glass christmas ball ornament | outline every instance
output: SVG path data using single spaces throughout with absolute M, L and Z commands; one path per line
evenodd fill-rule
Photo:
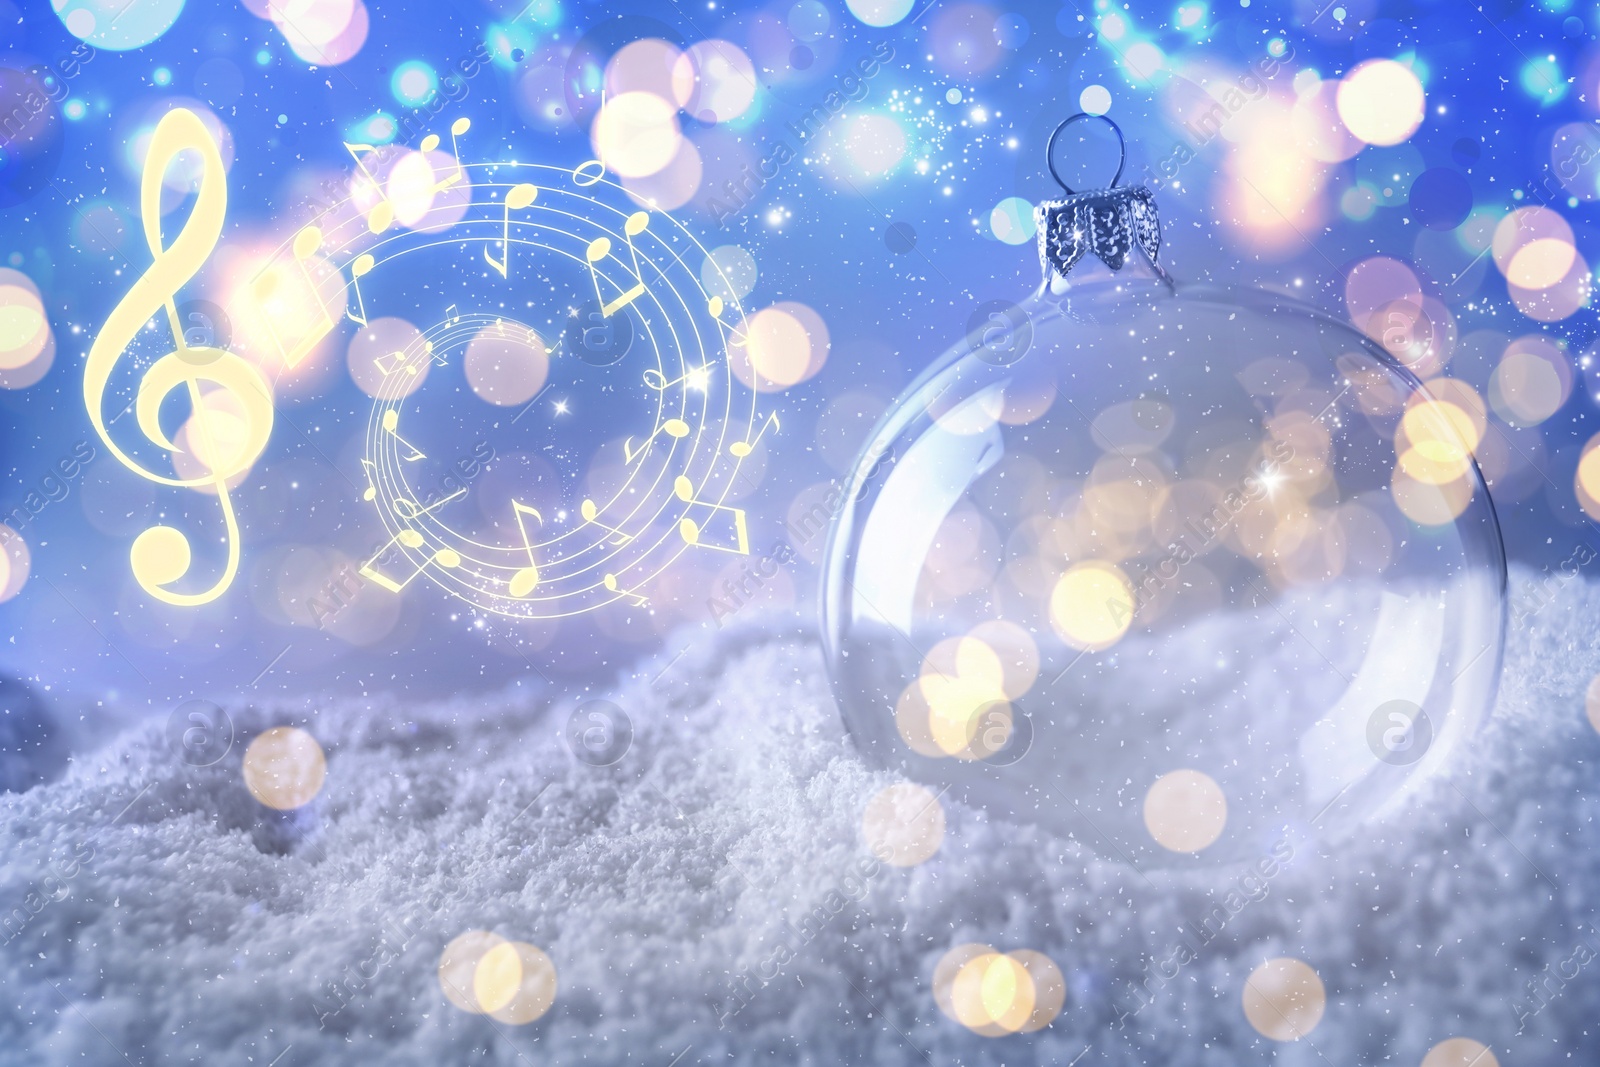
M 1484 417 L 1464 398 L 1433 390 L 1368 337 L 1304 304 L 1272 292 L 1175 283 L 1160 264 L 1158 211 L 1149 190 L 1113 185 L 1040 204 L 1035 213 L 1044 280 L 1032 297 L 1002 306 L 927 369 L 886 414 L 863 449 L 831 533 L 824 566 L 823 624 L 832 682 L 847 726 L 867 760 L 1006 816 L 1036 822 L 1138 866 L 1259 857 L 1288 833 L 1338 839 L 1394 808 L 1474 732 L 1493 700 L 1505 626 L 1505 563 L 1497 518 L 1473 456 Z

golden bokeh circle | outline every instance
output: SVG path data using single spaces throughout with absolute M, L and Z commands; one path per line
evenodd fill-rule
M 1086 651 L 1100 651 L 1117 643 L 1130 627 L 1135 609 L 1133 588 L 1125 573 L 1114 564 L 1096 561 L 1072 565 L 1057 581 L 1050 598 L 1050 620 L 1058 635 L 1072 647 Z
M 486 930 L 469 930 L 453 939 L 442 952 L 437 970 L 437 976 L 442 992 L 451 1003 L 461 1010 L 476 1014 L 484 1014 L 485 1010 L 478 999 L 476 977 L 479 964 L 489 952 L 508 942 L 503 937 Z
M 1227 801 L 1224 792 L 1212 777 L 1195 769 L 1181 769 L 1164 774 L 1150 786 L 1143 803 L 1143 820 L 1152 838 L 1163 847 L 1175 852 L 1197 853 L 1220 839 L 1227 823 Z
M 1288 956 L 1266 960 L 1254 970 L 1246 981 L 1242 997 L 1243 1010 L 1247 1020 L 1257 1032 L 1271 1040 L 1282 1042 L 1296 1041 L 1310 1034 L 1320 1022 L 1326 1010 L 1326 990 L 1315 970 L 1303 961 Z
M 295 727 L 282 726 L 269 729 L 256 737 L 247 748 L 243 760 L 242 774 L 247 789 L 259 803 L 278 810 L 292 810 L 310 803 L 322 788 L 326 774 L 326 760 L 322 747 L 310 733 Z
M 1421 1062 L 1420 1067 L 1499 1067 L 1499 1061 L 1488 1047 L 1473 1039 L 1455 1036 L 1438 1043 L 1429 1051 Z

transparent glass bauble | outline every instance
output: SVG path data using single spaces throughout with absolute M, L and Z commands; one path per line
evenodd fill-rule
M 863 451 L 833 528 L 825 563 L 824 624 L 832 680 L 848 727 L 868 760 L 1010 818 L 1035 822 L 1138 866 L 1257 857 L 1288 833 L 1340 838 L 1392 809 L 1476 729 L 1493 699 L 1504 633 L 1505 564 L 1497 520 L 1470 451 L 1483 428 L 1472 405 L 1430 395 L 1408 370 L 1362 334 L 1296 301 L 1272 293 L 1169 284 L 1136 251 L 1117 273 L 1089 260 L 1018 305 L 1004 306 L 929 369 L 888 412 Z

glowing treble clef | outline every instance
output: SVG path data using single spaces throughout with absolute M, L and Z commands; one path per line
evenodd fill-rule
M 165 525 L 150 526 L 135 539 L 130 552 L 131 570 L 143 589 L 158 600 L 180 606 L 200 605 L 217 599 L 232 583 L 239 566 L 241 536 L 226 480 L 250 467 L 270 437 L 274 411 L 267 383 L 252 365 L 225 349 L 186 345 L 175 303 L 176 294 L 202 267 L 221 238 L 226 212 L 226 175 L 216 142 L 193 111 L 177 108 L 164 116 L 153 133 L 141 178 L 141 218 L 154 261 L 114 309 L 91 347 L 84 371 L 84 396 L 90 420 L 107 448 L 125 466 L 150 482 L 177 487 L 214 486 L 227 531 L 227 561 L 223 574 L 209 590 L 184 594 L 165 588 L 186 575 L 191 563 L 190 542 L 181 531 Z M 162 430 L 159 419 L 161 405 L 171 391 L 186 385 L 192 410 L 191 446 L 204 450 L 203 464 L 209 472 L 191 479 L 168 477 L 142 465 L 111 440 L 104 418 L 104 396 L 115 366 L 150 317 L 165 306 L 176 348 L 155 361 L 139 380 L 135 405 L 139 427 L 152 443 L 171 452 L 182 450 Z M 166 169 L 186 150 L 198 153 L 203 166 L 194 207 L 169 249 L 162 246 L 160 201 Z M 211 419 L 218 414 L 215 399 L 203 403 L 200 384 L 203 380 L 227 392 L 248 424 L 242 441 L 229 457 L 219 453 Z

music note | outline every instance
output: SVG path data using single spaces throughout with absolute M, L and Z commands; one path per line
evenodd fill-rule
M 345 148 L 355 162 L 358 168 L 382 199 L 366 215 L 369 231 L 375 235 L 383 233 L 392 225 L 395 215 L 394 205 L 388 200 L 383 184 L 367 169 L 360 156 L 379 151 L 378 147 L 366 144 L 343 142 Z
M 613 593 L 617 593 L 626 598 L 630 598 L 636 606 L 644 606 L 648 603 L 647 598 L 633 591 L 621 589 L 617 579 L 614 574 L 608 573 L 603 576 L 603 582 L 606 588 Z
M 701 526 L 687 517 L 680 520 L 679 533 L 687 544 L 717 551 L 746 555 L 749 551 L 745 510 L 726 505 L 696 500 L 692 484 L 687 477 L 679 475 L 675 480 L 674 491 L 677 498 L 688 504 L 706 507 L 714 512 L 726 511 L 734 514 L 737 548 L 730 548 L 714 544 L 703 543 L 700 538 Z
M 417 368 L 411 364 L 411 355 L 404 351 L 398 350 L 391 353 L 374 357 L 373 362 L 379 371 L 386 377 L 403 368 L 408 375 L 415 376 L 418 372 Z M 385 365 L 386 358 L 390 364 Z
M 420 564 L 402 581 L 395 581 L 375 569 L 374 564 L 397 543 L 404 548 L 417 549 L 423 546 L 425 540 L 419 532 L 405 527 L 395 535 L 370 559 L 363 564 L 359 573 L 384 588 L 398 594 L 432 563 L 446 569 L 458 567 L 462 561 L 459 553 L 447 548 L 438 549 L 431 557 Z
M 411 450 L 412 454 L 408 456 L 401 456 L 402 461 L 413 462 L 425 458 L 425 454 L 398 433 L 399 413 L 396 409 L 389 409 L 384 412 L 382 419 L 382 428 L 398 442 Z
M 176 293 L 196 275 L 218 244 L 224 228 L 227 200 L 226 174 L 216 142 L 194 111 L 178 107 L 162 117 L 151 137 L 141 177 L 141 212 L 153 262 L 113 309 L 93 343 L 85 363 L 83 389 L 89 418 L 104 445 L 124 466 L 148 481 L 179 488 L 214 487 L 226 528 L 227 556 L 222 575 L 210 588 L 197 593 L 178 593 L 166 588 L 188 573 L 192 559 L 189 539 L 176 528 L 157 524 L 142 531 L 130 547 L 130 568 L 141 587 L 154 598 L 181 607 L 213 602 L 230 586 L 238 571 L 241 538 L 227 480 L 251 467 L 269 440 L 275 413 L 267 384 L 257 369 L 233 352 L 186 344 L 176 306 Z M 176 348 L 155 361 L 140 379 L 135 404 L 140 429 L 153 444 L 169 451 L 179 450 L 163 431 L 159 416 L 165 399 L 176 387 L 186 387 L 207 466 L 215 465 L 208 473 L 189 479 L 164 476 L 139 464 L 111 439 L 104 418 L 105 392 L 116 364 L 158 308 L 166 307 Z M 165 175 L 183 152 L 199 154 L 201 175 L 194 207 L 169 248 L 162 248 L 161 205 Z M 200 381 L 210 382 L 231 395 L 249 426 L 244 440 L 224 462 L 210 424 L 218 406 L 202 402 Z
M 537 197 L 537 187 L 529 182 L 514 186 L 507 194 L 504 203 L 504 214 L 502 248 L 502 258 L 496 261 L 487 247 L 483 250 L 485 258 L 504 277 L 508 276 L 510 213 L 514 210 L 522 210 L 533 204 Z
M 362 457 L 361 462 L 367 473 L 369 485 L 364 491 L 362 498 L 364 502 L 371 502 L 376 498 L 377 492 L 376 486 L 378 481 L 376 464 Z
M 446 308 L 445 313 L 445 320 L 447 324 L 453 325 L 459 322 L 460 316 L 457 309 L 457 305 L 453 303 Z
M 370 254 L 363 254 L 354 261 L 351 267 L 352 282 L 357 296 L 360 309 L 360 316 L 347 309 L 347 316 L 352 320 L 363 326 L 369 325 L 363 297 L 359 283 L 359 279 L 369 273 L 375 267 L 375 258 Z
M 322 249 L 323 235 L 320 229 L 309 225 L 297 233 L 292 246 L 293 256 L 316 305 L 318 320 L 302 338 L 292 346 L 286 347 L 277 328 L 277 322 L 283 314 L 281 310 L 267 308 L 266 304 L 274 295 L 280 282 L 276 274 L 265 271 L 252 282 L 251 289 L 263 312 L 262 319 L 286 366 L 293 369 L 334 328 L 335 323 L 329 314 L 307 262 Z
M 580 513 L 587 522 L 599 526 L 615 535 L 619 539 L 613 543 L 619 545 L 625 544 L 633 539 L 632 535 L 627 534 L 598 520 L 598 508 L 592 500 L 586 499 L 581 502 Z
M 443 191 L 461 181 L 464 176 L 464 169 L 460 161 L 458 137 L 468 132 L 471 126 L 471 119 L 465 117 L 455 120 L 451 127 L 452 151 L 456 164 L 456 172 L 435 185 L 435 192 Z M 423 153 L 434 151 L 440 143 L 440 137 L 431 134 L 424 138 L 419 147 Z
M 582 187 L 591 187 L 603 179 L 605 171 L 604 163 L 598 159 L 586 161 L 573 169 L 572 176 L 575 185 Z M 586 168 L 596 168 L 589 180 L 585 181 Z
M 586 256 L 595 290 L 596 300 L 600 305 L 603 316 L 608 317 L 629 304 L 646 291 L 636 247 L 633 238 L 646 229 L 648 224 L 648 212 L 638 211 L 629 216 L 624 225 L 624 233 L 632 256 L 635 284 L 610 303 L 605 302 L 601 289 L 599 272 L 595 265 L 611 254 L 612 244 L 608 237 L 601 237 L 591 241 L 586 250 Z
M 709 374 L 709 363 L 696 368 L 691 369 L 677 379 L 666 381 L 662 373 L 652 368 L 643 372 L 643 377 L 647 386 L 662 392 L 681 383 L 687 382 L 693 387 L 703 387 L 705 380 Z
M 729 453 L 737 458 L 744 458 L 749 456 L 768 428 L 780 429 L 777 411 L 773 412 L 766 421 L 753 439 L 745 441 L 735 442 L 729 446 Z
M 515 572 L 509 582 L 510 594 L 513 598 L 520 599 L 529 595 L 538 585 L 540 578 L 537 562 L 534 556 L 532 544 L 523 519 L 524 514 L 533 515 L 543 525 L 542 515 L 535 509 L 519 503 L 513 499 L 512 504 L 514 514 L 529 560 L 529 565 Z
M 739 331 L 723 322 L 720 317 L 724 308 L 724 303 L 721 296 L 713 296 L 708 303 L 708 310 L 711 315 L 718 323 L 719 329 L 726 331 L 724 335 L 727 343 L 733 347 L 744 347 L 748 342 L 748 333 Z
M 648 449 L 651 443 L 663 432 L 675 439 L 681 439 L 687 436 L 691 430 L 684 420 L 674 418 L 668 420 L 658 427 L 637 451 L 631 450 L 631 437 L 625 439 L 625 462 L 630 463 L 638 456 Z

